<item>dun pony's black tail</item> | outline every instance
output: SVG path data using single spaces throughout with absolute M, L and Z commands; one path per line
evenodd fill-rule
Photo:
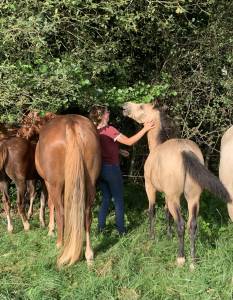
M 226 202 L 230 202 L 230 196 L 228 192 L 224 186 L 215 175 L 214 175 L 203 165 L 195 154 L 191 151 L 182 151 L 182 156 L 185 169 L 192 178 L 200 185 L 202 189 L 206 189 L 212 193 Z

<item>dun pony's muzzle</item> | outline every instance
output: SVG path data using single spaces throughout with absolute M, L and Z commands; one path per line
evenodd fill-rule
M 124 103 L 122 107 L 123 109 L 123 115 L 125 116 L 129 116 L 130 114 L 130 109 L 129 104 L 131 103 L 127 102 L 125 103 Z

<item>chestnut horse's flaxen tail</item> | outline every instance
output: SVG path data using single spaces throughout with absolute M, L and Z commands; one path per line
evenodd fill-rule
M 191 151 L 182 151 L 182 156 L 185 169 L 188 173 L 193 179 L 195 181 L 199 184 L 202 189 L 206 189 L 211 192 L 215 195 L 223 200 L 228 203 L 231 201 L 230 196 L 228 192 L 224 186 L 215 175 L 214 175 L 203 165 L 195 154 Z
M 7 147 L 4 146 L 4 144 L 1 144 L 0 147 L 0 172 L 4 167 L 4 165 L 6 161 L 8 156 L 8 152 Z
M 64 202 L 64 246 L 61 254 L 58 260 L 58 266 L 66 264 L 70 265 L 76 262 L 81 256 L 84 234 L 84 224 L 85 202 L 86 193 L 85 186 L 85 174 L 83 157 L 82 150 L 82 143 L 80 135 L 75 130 L 75 123 L 69 123 L 66 127 L 66 144 L 65 167 L 65 179 Z

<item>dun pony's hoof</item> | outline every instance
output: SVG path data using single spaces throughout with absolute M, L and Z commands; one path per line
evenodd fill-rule
M 185 261 L 185 257 L 178 257 L 177 260 L 177 265 L 178 267 L 182 267 L 184 265 Z
M 26 222 L 23 224 L 24 228 L 25 231 L 29 231 L 30 227 L 30 224 L 27 222 Z
M 195 264 L 193 263 L 191 263 L 189 269 L 191 270 L 189 271 L 194 271 L 195 269 Z

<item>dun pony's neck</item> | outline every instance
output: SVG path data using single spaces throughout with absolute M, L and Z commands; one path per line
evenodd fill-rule
M 148 144 L 150 153 L 153 149 L 155 149 L 160 143 L 161 145 L 160 137 L 161 125 L 159 122 L 159 126 L 157 126 L 154 128 L 149 130 L 147 134 Z

